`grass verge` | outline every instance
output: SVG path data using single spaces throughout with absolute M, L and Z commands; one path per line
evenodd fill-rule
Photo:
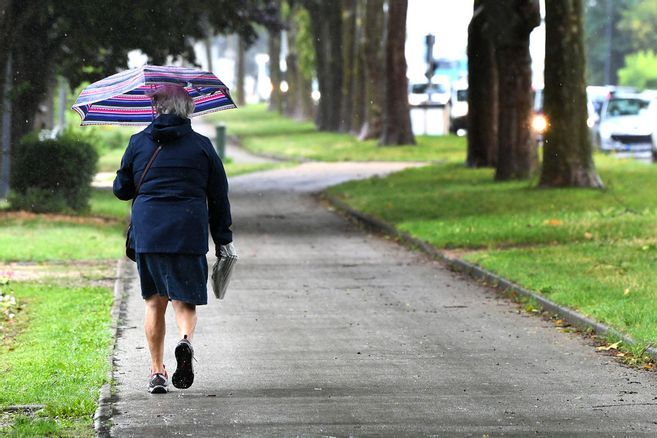
M 20 261 L 25 262 L 43 262 L 57 260 L 85 260 L 116 259 L 122 255 L 126 223 L 125 219 L 129 209 L 129 204 L 115 199 L 110 191 L 94 190 L 90 204 L 91 209 L 88 215 L 71 216 L 67 215 L 37 214 L 0 210 L 0 262 Z
M 0 345 L 0 411 L 6 412 L 0 416 L 0 436 L 93 436 L 92 417 L 96 407 L 99 389 L 106 379 L 109 366 L 107 355 L 111 339 L 110 324 L 111 289 L 103 287 L 61 285 L 41 283 L 11 283 L 5 286 L 21 303 L 22 310 L 15 319 L 19 332 L 10 344 Z M 31 405 L 33 410 L 18 409 L 8 414 L 8 407 Z
M 439 248 L 454 250 L 464 258 L 570 308 L 628 334 L 644 347 L 657 341 L 657 210 L 657 193 L 641 189 L 657 182 L 657 167 L 598 155 L 595 160 L 601 177 L 608 184 L 605 191 L 586 189 L 538 189 L 533 182 L 493 182 L 493 171 L 489 169 L 468 169 L 454 163 L 404 171 L 387 177 L 348 183 L 329 189 L 329 193 L 340 198 L 355 208 L 380 219 Z
M 2 305 L 15 303 L 0 315 L 0 367 L 0 436 L 94 436 L 92 416 L 96 408 L 99 389 L 105 381 L 109 365 L 107 359 L 111 340 L 110 317 L 115 260 L 123 253 L 125 220 L 130 204 L 116 200 L 110 191 L 94 190 L 90 204 L 90 211 L 85 215 L 68 215 L 36 214 L 9 211 L 6 204 L 0 211 L 0 277 L 11 279 L 9 283 L 0 282 Z

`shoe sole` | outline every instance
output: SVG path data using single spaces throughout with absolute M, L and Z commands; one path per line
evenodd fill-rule
M 159 386 L 149 387 L 148 389 L 149 393 L 154 394 L 163 394 L 168 392 L 168 390 L 165 386 L 157 385 Z
M 172 377 L 172 382 L 175 387 L 179 389 L 187 389 L 193 384 L 194 378 L 193 368 L 192 364 L 193 356 L 190 346 L 184 343 L 180 343 L 175 350 L 175 356 L 177 363 L 177 367 Z

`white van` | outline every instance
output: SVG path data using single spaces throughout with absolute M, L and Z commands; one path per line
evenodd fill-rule
M 463 135 L 467 129 L 468 99 L 468 83 L 467 79 L 463 78 L 456 81 L 452 84 L 450 100 L 450 111 L 449 115 L 450 123 L 450 132 L 456 134 Z

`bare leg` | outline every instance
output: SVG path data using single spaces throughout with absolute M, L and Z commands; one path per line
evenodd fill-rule
M 168 302 L 168 297 L 164 297 L 154 294 L 145 300 L 145 320 L 144 327 L 146 336 L 148 343 L 151 356 L 151 372 L 156 373 L 165 373 L 163 361 L 164 349 L 164 341 L 166 329 L 165 320 L 165 313 Z
M 182 302 L 173 299 L 172 304 L 175 311 L 176 320 L 179 330 L 181 339 L 185 334 L 191 342 L 197 322 L 196 305 Z

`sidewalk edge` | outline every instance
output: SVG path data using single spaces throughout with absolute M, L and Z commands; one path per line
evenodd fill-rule
M 418 248 L 427 255 L 444 263 L 451 268 L 478 280 L 484 281 L 491 286 L 499 290 L 512 292 L 522 296 L 536 300 L 541 305 L 543 309 L 559 316 L 572 325 L 584 330 L 591 330 L 597 334 L 604 335 L 611 335 L 621 340 L 628 345 L 637 345 L 636 341 L 629 336 L 622 333 L 615 329 L 591 319 L 571 309 L 558 304 L 537 293 L 522 287 L 500 276 L 478 266 L 457 258 L 451 257 L 442 252 L 428 243 L 399 230 L 392 225 L 356 210 L 340 199 L 326 193 L 321 193 L 321 198 L 327 201 L 337 209 L 368 228 L 381 233 L 397 237 L 404 244 Z M 657 348 L 649 347 L 645 349 L 644 354 L 657 361 Z
M 122 309 L 125 296 L 124 281 L 124 271 L 126 260 L 123 258 L 117 262 L 116 273 L 116 277 L 113 294 L 113 302 L 111 310 L 111 321 L 110 330 L 112 335 L 112 339 L 108 358 L 110 367 L 107 376 L 107 381 L 101 388 L 99 396 L 98 405 L 93 418 L 94 424 L 94 429 L 97 437 L 110 437 L 110 422 L 112 415 L 112 387 L 114 380 L 114 357 L 116 349 Z

